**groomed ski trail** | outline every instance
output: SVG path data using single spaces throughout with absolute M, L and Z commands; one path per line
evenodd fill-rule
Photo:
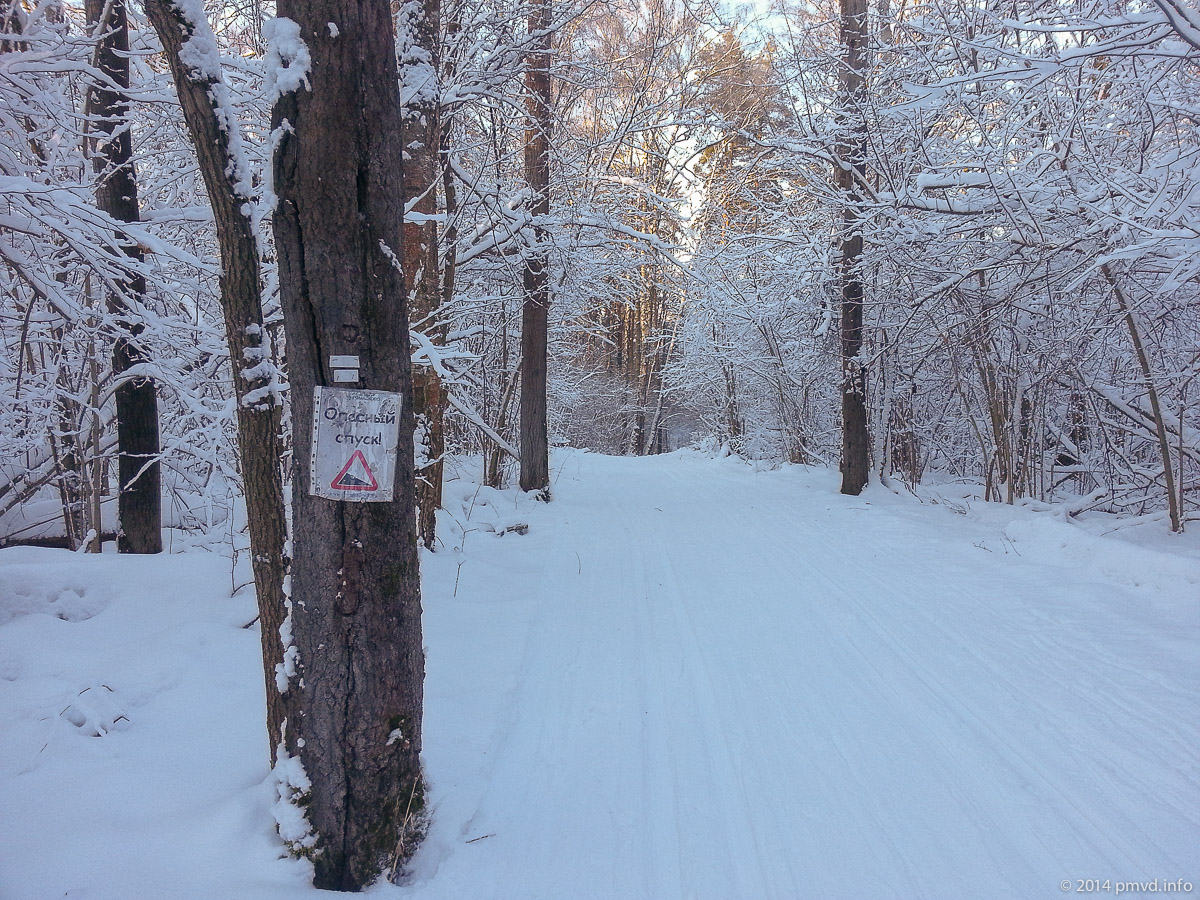
M 758 474 L 743 464 L 684 453 L 652 459 L 624 459 L 572 452 L 559 455 L 552 503 L 536 510 L 529 538 L 505 538 L 506 576 L 523 587 L 506 595 L 506 580 L 467 559 L 458 598 L 441 613 L 429 595 L 430 685 L 426 747 L 435 820 L 409 889 L 414 897 L 450 900 L 869 900 L 873 898 L 1030 898 L 1064 896 L 1083 880 L 1200 882 L 1200 723 L 1197 635 L 1200 579 L 1185 568 L 1145 582 L 1033 549 L 1044 530 L 1031 529 L 1028 545 L 1008 539 L 1002 525 L 872 488 L 859 499 L 836 494 L 834 474 L 800 469 Z M 451 696 L 449 676 L 466 655 L 492 674 L 469 696 Z

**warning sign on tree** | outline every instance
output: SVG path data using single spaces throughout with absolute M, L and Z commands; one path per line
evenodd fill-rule
M 392 500 L 399 430 L 400 394 L 389 392 L 316 386 L 314 391 L 313 436 L 310 475 L 310 494 L 329 499 L 356 502 L 383 502 Z

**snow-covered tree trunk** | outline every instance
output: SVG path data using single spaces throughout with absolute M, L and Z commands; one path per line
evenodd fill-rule
M 267 701 L 267 728 L 272 759 L 281 741 L 286 713 L 278 673 L 285 663 L 280 629 L 286 618 L 285 595 L 287 523 L 280 463 L 282 398 L 263 317 L 260 255 L 250 209 L 253 188 L 227 86 L 222 76 L 216 42 L 200 3 L 189 0 L 145 0 L 145 8 L 164 48 L 216 222 L 221 259 L 220 298 L 235 385 L 239 450 L 259 614 Z
M 410 0 L 401 7 L 398 22 L 400 74 L 404 104 L 402 142 L 404 150 L 403 176 L 406 223 L 404 229 L 403 270 L 412 326 L 424 333 L 434 347 L 443 346 L 446 329 L 439 310 L 443 300 L 438 260 L 437 225 L 440 140 L 438 114 L 438 43 L 440 16 L 440 0 Z M 432 551 L 436 536 L 436 511 L 441 505 L 444 452 L 445 389 L 432 360 L 413 368 L 413 403 L 417 418 L 421 471 L 417 486 L 419 538 Z
M 118 551 L 141 554 L 162 552 L 159 418 L 155 384 L 147 377 L 123 378 L 124 373 L 147 360 L 138 339 L 145 326 L 131 318 L 129 300 L 140 303 L 146 292 L 145 277 L 131 274 L 108 292 L 107 307 L 124 331 L 113 349 L 113 372 L 120 381 L 115 391 L 119 460 Z M 87 21 L 97 38 L 95 57 L 98 70 L 108 79 L 93 86 L 88 95 L 89 127 L 96 136 L 91 158 L 97 177 L 96 206 L 119 222 L 137 223 L 140 219 L 137 182 L 134 165 L 128 91 L 130 79 L 128 18 L 124 0 L 85 0 Z M 117 236 L 127 255 L 140 264 L 144 255 L 139 245 Z
M 863 246 L 860 179 L 865 175 L 866 130 L 862 118 L 866 94 L 867 13 L 865 0 L 841 0 L 841 37 L 844 53 L 840 68 L 841 94 L 844 105 L 843 138 L 834 177 L 844 203 L 840 248 L 842 380 L 842 493 L 858 495 L 868 481 L 870 444 L 866 397 L 866 376 L 860 356 L 863 342 L 863 283 L 861 273 Z
M 294 550 L 291 625 L 295 646 L 295 675 L 288 685 L 292 711 L 286 731 L 287 754 L 304 765 L 303 804 L 313 835 L 301 845 L 312 852 L 317 887 L 358 891 L 389 866 L 394 874 L 418 842 L 425 816 L 420 760 L 424 666 L 415 510 L 412 387 L 403 252 L 402 115 L 392 20 L 388 0 L 281 0 L 272 30 L 272 55 L 290 66 L 275 75 L 279 92 L 271 124 L 278 141 L 273 168 L 277 204 L 273 221 L 287 337 L 294 448 Z M 313 443 L 314 387 L 335 384 L 331 355 L 358 357 L 358 387 L 401 395 L 393 500 L 346 502 L 314 496 L 309 464 Z

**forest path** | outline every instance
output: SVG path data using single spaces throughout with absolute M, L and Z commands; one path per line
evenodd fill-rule
M 1142 580 L 1119 564 L 1081 566 L 1079 546 L 1100 556 L 1115 540 L 1092 538 L 1071 550 L 1072 526 L 1010 508 L 1008 532 L 995 513 L 960 515 L 873 487 L 859 499 L 840 496 L 830 472 L 757 473 L 741 463 L 686 454 L 635 460 L 569 452 L 558 457 L 554 502 L 535 511 L 531 535 L 504 546 L 508 566 L 523 566 L 525 598 L 497 611 L 482 604 L 503 594 L 504 579 L 463 566 L 462 610 L 496 625 L 457 632 L 453 652 L 497 661 L 494 680 L 440 719 L 442 665 L 437 637 L 452 626 L 432 611 L 428 742 L 436 823 L 412 889 L 416 897 L 785 900 L 804 898 L 1030 898 L 1058 896 L 1082 879 L 1200 881 L 1200 679 L 1197 675 L 1195 579 L 1185 569 Z M 466 764 L 472 742 L 485 761 Z

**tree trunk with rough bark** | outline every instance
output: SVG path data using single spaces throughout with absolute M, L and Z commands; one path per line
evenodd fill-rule
M 118 551 L 124 553 L 149 554 L 162 552 L 159 418 L 155 384 L 146 376 L 122 380 L 123 373 L 147 360 L 137 339 L 143 330 L 142 324 L 131 320 L 127 298 L 143 298 L 147 288 L 142 275 L 131 275 L 121 279 L 107 300 L 108 311 L 119 320 L 124 333 L 117 339 L 113 353 L 113 370 L 119 381 L 115 394 L 118 442 L 119 514 Z M 96 206 L 118 221 L 134 223 L 140 220 L 136 175 L 132 155 L 128 94 L 130 76 L 128 52 L 129 32 L 125 0 L 84 0 L 88 27 L 99 36 L 95 52 L 96 67 L 110 80 L 94 85 L 88 92 L 87 107 L 89 126 L 95 136 L 92 160 L 97 177 Z M 118 235 L 126 255 L 138 264 L 143 260 L 142 248 Z
M 532 231 L 537 246 L 526 249 L 523 268 L 524 295 L 522 312 L 520 442 L 520 486 L 523 491 L 549 491 L 547 403 L 548 317 L 550 297 L 546 229 L 537 219 L 549 215 L 549 197 L 551 110 L 550 54 L 551 48 L 551 0 L 538 0 L 529 15 L 528 28 L 537 38 L 526 60 L 525 86 L 528 123 L 526 131 L 524 158 L 526 180 L 532 196 L 530 210 L 535 219 Z
M 300 800 L 316 840 L 311 848 L 317 888 L 358 891 L 388 867 L 394 875 L 420 839 L 426 815 L 420 761 L 424 664 L 415 511 L 412 386 L 403 255 L 402 121 L 393 27 L 387 0 L 279 0 L 278 13 L 295 24 L 312 62 L 303 84 L 277 99 L 271 123 L 280 137 L 273 165 L 277 203 L 274 227 L 287 336 L 294 444 L 294 549 L 291 626 L 296 654 L 293 711 L 286 730 L 287 753 L 302 762 L 309 784 Z M 309 493 L 314 387 L 334 385 L 330 355 L 358 356 L 361 388 L 399 393 L 401 402 L 393 500 L 386 502 L 342 502 Z
M 858 495 L 868 481 L 870 446 L 866 397 L 866 374 L 860 357 L 863 341 L 863 311 L 864 297 L 861 273 L 863 242 L 860 219 L 861 191 L 858 182 L 865 177 L 865 133 L 861 105 L 865 99 L 867 16 L 865 0 L 841 0 L 841 39 L 844 53 L 840 70 L 844 136 L 838 151 L 839 163 L 835 170 L 835 181 L 844 203 L 840 248 L 842 383 L 842 493 Z
M 280 464 L 282 404 L 263 317 L 260 260 L 253 224 L 244 210 L 248 200 L 222 112 L 213 103 L 225 87 L 220 73 L 199 71 L 184 64 L 179 57 L 184 40 L 202 43 L 212 35 L 207 22 L 189 22 L 184 11 L 169 0 L 145 0 L 145 10 L 163 45 L 214 214 L 221 257 L 220 298 L 235 384 L 240 459 L 257 598 L 266 693 L 266 713 L 269 748 L 273 761 L 281 740 L 287 704 L 278 687 L 276 672 L 285 657 L 280 632 L 286 613 L 284 587 L 288 561 L 285 555 L 287 524 Z
M 405 208 L 411 220 L 404 224 L 403 276 L 413 328 L 419 328 L 435 347 L 444 346 L 446 329 L 443 321 L 439 321 L 443 285 L 439 273 L 436 217 L 440 150 L 438 89 L 440 0 L 424 0 L 403 6 L 398 19 L 400 54 L 400 74 L 404 103 L 401 143 L 404 149 L 403 183 Z M 413 402 L 418 424 L 418 437 L 424 459 L 419 459 L 420 477 L 417 484 L 418 534 L 423 545 L 432 551 L 436 544 L 436 510 L 441 507 L 443 470 L 445 395 L 441 380 L 432 362 L 413 368 Z

